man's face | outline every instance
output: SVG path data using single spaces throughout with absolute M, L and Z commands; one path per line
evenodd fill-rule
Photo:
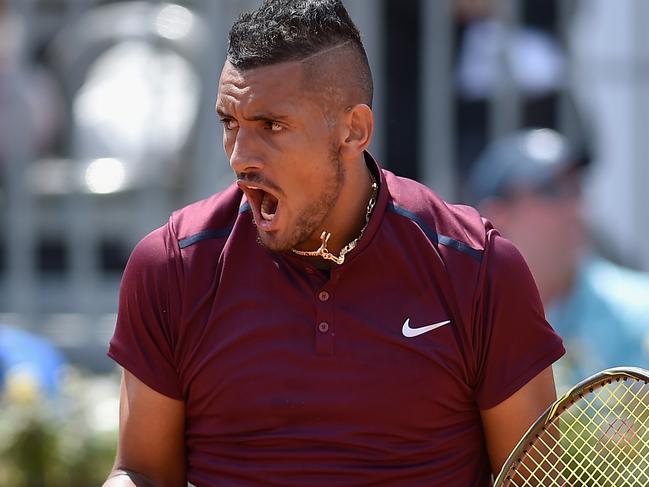
M 333 134 L 334 129 L 326 117 L 323 100 L 304 88 L 303 67 L 298 61 L 239 71 L 226 62 L 221 75 L 216 108 L 224 126 L 224 148 L 239 184 L 251 205 L 261 243 L 273 250 L 280 251 L 302 246 L 311 250 L 320 246 L 319 236 L 339 198 L 341 187 L 344 181 L 344 171 L 337 157 L 338 150 Z
M 584 225 L 582 217 L 580 183 L 577 174 L 570 173 L 557 178 L 541 188 L 531 189 L 517 191 L 507 203 L 503 203 L 498 215 L 493 218 L 495 226 L 520 249 L 537 281 L 542 296 L 553 294 L 553 289 L 572 281 L 581 249 L 584 243 Z

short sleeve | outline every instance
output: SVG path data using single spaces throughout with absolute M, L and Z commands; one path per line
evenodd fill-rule
M 561 339 L 546 321 L 543 308 L 535 282 L 522 256 L 511 242 L 499 236 L 495 231 L 491 231 L 488 246 L 484 255 L 481 285 L 481 295 L 477 303 L 475 331 L 478 347 L 478 379 L 476 389 L 476 398 L 480 409 L 487 409 L 495 406 L 510 396 L 562 356 L 565 352 Z
M 146 236 L 134 249 L 129 259 L 121 282 L 118 313 L 115 331 L 109 345 L 108 356 L 114 360 L 154 390 L 175 399 L 183 398 L 174 357 L 174 334 L 170 324 L 169 296 L 170 292 L 169 270 L 171 265 L 167 243 L 169 239 L 169 226 L 163 226 Z

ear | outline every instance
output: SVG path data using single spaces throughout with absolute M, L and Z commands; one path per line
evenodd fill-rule
M 342 140 L 340 147 L 340 157 L 354 159 L 359 157 L 368 147 L 371 141 L 374 129 L 374 122 L 373 113 L 370 107 L 365 104 L 357 104 L 346 109 L 344 118 Z

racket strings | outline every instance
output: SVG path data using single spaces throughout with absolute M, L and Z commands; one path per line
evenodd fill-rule
M 567 426 L 562 435 L 562 444 L 568 453 L 575 452 L 573 460 L 578 460 L 567 465 L 572 472 L 581 472 L 580 478 L 593 482 L 592 485 L 599 485 L 603 480 L 611 484 L 615 478 L 624 478 L 631 474 L 627 468 L 633 466 L 633 459 L 638 456 L 646 456 L 647 440 L 635 432 L 637 422 L 644 420 L 637 415 L 638 410 L 646 410 L 646 392 L 639 397 L 632 389 L 627 388 L 622 381 L 611 391 L 603 388 L 583 398 L 579 408 L 569 408 L 565 411 L 563 420 Z M 640 443 L 640 449 L 637 448 L 636 441 Z M 630 404 L 635 405 L 631 409 Z
M 634 378 L 609 382 L 590 390 L 575 400 L 548 423 L 526 446 L 519 459 L 512 464 L 503 485 L 517 487 L 540 486 L 575 487 L 588 486 L 638 486 L 649 485 L 649 385 Z
M 582 478 L 595 486 L 605 482 L 611 484 L 616 479 L 633 479 L 628 467 L 634 467 L 633 459 L 639 455 L 643 456 L 645 452 L 639 450 L 646 449 L 646 441 L 635 432 L 636 423 L 643 418 L 638 418 L 637 411 L 646 409 L 646 403 L 641 396 L 635 395 L 632 388 L 630 392 L 624 389 L 624 384 L 618 383 L 615 389 L 608 393 L 604 387 L 584 402 L 585 406 L 571 421 L 568 415 L 575 410 L 570 410 L 566 417 L 568 426 L 562 438 L 568 438 L 568 449 L 582 454 L 582 460 L 569 465 L 573 471 L 579 469 Z M 598 459 L 590 466 L 589 459 Z M 612 403 L 615 408 L 611 410 L 608 403 Z M 635 443 L 639 440 L 640 448 Z M 630 404 L 635 404 L 631 409 Z
M 582 401 L 583 407 L 568 409 L 564 419 L 567 426 L 561 439 L 568 454 L 573 453 L 572 459 L 577 461 L 567 464 L 572 476 L 586 481 L 591 485 L 614 484 L 615 478 L 626 483 L 625 479 L 639 481 L 637 472 L 631 472 L 636 457 L 646 457 L 647 440 L 636 433 L 637 423 L 647 419 L 638 416 L 638 411 L 646 411 L 646 392 L 639 397 L 633 389 L 627 390 L 624 383 L 617 383 L 616 388 L 609 392 L 605 387 Z M 636 442 L 640 443 L 639 450 Z

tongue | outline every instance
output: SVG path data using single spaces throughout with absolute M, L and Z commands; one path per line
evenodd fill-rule
M 278 201 L 275 197 L 268 193 L 264 193 L 261 204 L 261 215 L 264 220 L 270 221 L 274 218 L 277 207 Z

